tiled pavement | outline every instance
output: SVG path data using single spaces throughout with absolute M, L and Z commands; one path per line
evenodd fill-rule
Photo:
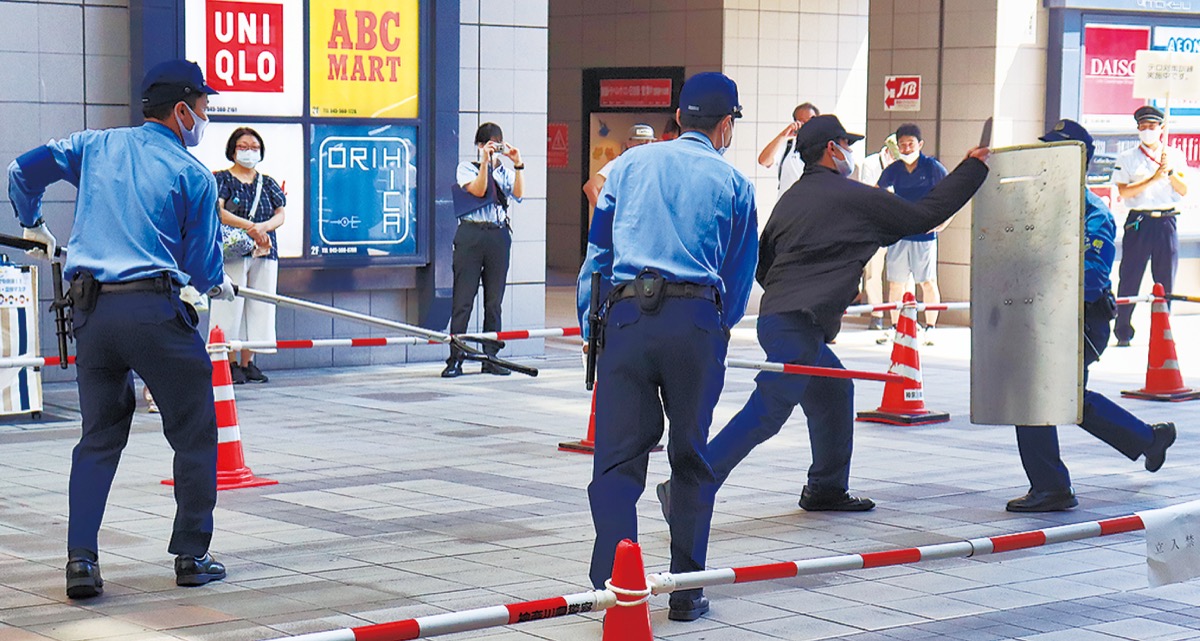
M 110 501 L 101 540 L 106 593 L 98 599 L 71 604 L 63 595 L 66 474 L 79 423 L 73 385 L 47 386 L 47 421 L 0 424 L 0 641 L 120 639 L 257 640 L 568 593 L 584 589 L 592 533 L 585 494 L 591 459 L 556 451 L 556 442 L 583 437 L 589 409 L 577 353 L 563 341 L 548 343 L 539 378 L 469 376 L 449 382 L 438 378 L 438 364 L 275 373 L 270 384 L 236 388 L 247 461 L 257 475 L 279 480 L 278 486 L 221 492 L 213 550 L 229 567 L 229 580 L 196 589 L 175 588 L 166 547 L 174 507 L 169 489 L 158 483 L 170 473 L 170 455 L 155 415 L 139 413 Z M 858 424 L 852 486 L 880 504 L 869 514 L 806 514 L 795 506 L 809 456 L 802 413 L 744 463 L 718 497 L 709 561 L 711 567 L 776 562 L 1000 534 L 1109 517 L 1200 498 L 1194 418 L 1200 405 L 1122 401 L 1148 420 L 1175 419 L 1181 432 L 1163 470 L 1153 476 L 1077 428 L 1060 430 L 1081 506 L 1072 513 L 1022 516 L 1004 513 L 1004 502 L 1025 490 L 1011 428 L 973 426 L 968 421 L 967 329 L 939 329 L 939 345 L 922 350 L 928 404 L 953 414 L 949 424 L 907 428 Z M 910 639 L 1078 641 L 1200 639 L 1200 582 L 1148 589 L 1140 532 L 1010 553 L 710 589 L 712 614 L 695 623 L 669 622 L 663 596 L 650 602 L 657 637 L 680 641 L 838 638 L 849 641 Z M 599 640 L 598 616 L 561 619 L 446 638 Z M 1093 371 L 1094 388 L 1109 394 L 1141 383 L 1145 343 L 1110 353 Z M 847 330 L 834 347 L 850 367 L 884 370 L 889 353 L 865 331 Z M 666 529 L 651 491 L 638 506 L 649 571 L 666 568 Z M 1182 316 L 1174 321 L 1186 374 L 1200 384 L 1200 324 Z M 752 373 L 732 371 L 716 415 L 716 429 L 732 416 L 752 389 Z M 737 330 L 730 356 L 758 358 L 752 330 Z M 866 382 L 856 387 L 859 410 L 877 406 L 882 386 Z M 650 482 L 667 476 L 666 455 L 655 454 Z

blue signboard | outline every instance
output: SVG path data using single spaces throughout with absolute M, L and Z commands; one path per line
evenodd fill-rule
M 387 125 L 312 125 L 311 157 L 311 199 L 309 257 L 413 256 L 417 254 L 417 211 L 416 128 L 411 126 Z

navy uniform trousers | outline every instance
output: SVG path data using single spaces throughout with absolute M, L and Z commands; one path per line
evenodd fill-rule
M 1137 222 L 1138 214 L 1130 213 L 1126 220 L 1122 244 L 1122 253 L 1119 268 L 1118 297 L 1136 296 L 1141 287 L 1146 267 L 1149 261 L 1153 282 L 1162 284 L 1166 292 L 1172 292 L 1178 263 L 1179 244 L 1176 217 L 1153 218 L 1146 216 Z M 1114 332 L 1118 340 L 1127 341 L 1133 339 L 1134 331 L 1130 322 L 1135 305 L 1120 305 Z
M 216 468 L 217 434 L 211 376 L 212 366 L 203 340 L 197 332 L 195 312 L 178 297 L 178 289 L 159 292 L 99 293 L 92 311 L 74 310 L 77 351 L 77 380 L 82 418 L 82 436 L 73 453 L 69 492 L 68 550 L 98 551 L 98 532 L 122 450 L 127 442 L 136 402 L 131 369 L 146 382 L 161 410 L 164 433 L 175 454 L 173 468 L 177 509 L 168 552 L 201 556 L 207 552 L 213 529 L 213 511 L 216 501 Z
M 595 451 L 593 477 L 588 490 L 596 537 L 589 576 L 598 590 L 611 575 L 616 545 L 623 539 L 637 540 L 636 503 L 645 487 L 649 454 L 663 436 L 663 411 L 669 422 L 668 456 L 672 467 L 669 521 L 671 540 L 671 573 L 704 570 L 716 486 L 706 452 L 712 413 L 723 387 L 728 338 L 715 303 L 697 298 L 665 298 L 659 311 L 652 315 L 643 314 L 636 299 L 615 301 L 608 312 L 604 349 L 597 362 Z M 695 596 L 689 591 L 680 591 L 681 599 Z
M 1083 419 L 1079 426 L 1132 460 L 1136 460 L 1153 441 L 1153 432 L 1150 426 L 1107 398 L 1095 392 L 1085 390 Z M 1055 426 L 1016 426 L 1018 447 L 1022 463 L 1034 491 L 1063 491 L 1071 486 L 1069 472 L 1061 459 L 1057 431 Z M 1111 319 L 1100 306 L 1086 305 L 1085 309 L 1084 334 L 1089 344 L 1085 344 L 1084 382 L 1086 387 L 1089 366 L 1099 358 L 1109 340 Z
M 813 461 L 809 469 L 807 483 L 811 491 L 819 493 L 847 491 L 853 443 L 853 383 L 849 380 L 761 371 L 756 378 L 756 388 L 743 408 L 709 444 L 709 455 L 718 484 L 723 483 L 738 463 L 758 445 L 778 433 L 798 404 L 806 415 Z M 826 343 L 823 330 L 806 314 L 798 312 L 760 316 L 757 328 L 759 341 L 770 362 L 789 363 L 841 369 L 843 365 Z
M 452 312 L 450 334 L 466 333 L 475 298 L 481 283 L 483 287 L 483 332 L 497 332 L 501 330 L 502 305 L 506 281 L 510 263 L 511 231 L 508 226 L 463 222 L 459 224 L 454 238 L 452 267 L 453 271 Z M 493 355 L 499 350 L 493 346 L 485 346 L 484 350 Z M 452 347 L 451 361 L 459 359 L 456 350 Z

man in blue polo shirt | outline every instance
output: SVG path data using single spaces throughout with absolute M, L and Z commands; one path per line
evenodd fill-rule
M 897 301 L 902 298 L 910 273 L 921 288 L 923 302 L 931 304 L 940 302 L 940 294 L 937 284 L 937 233 L 950 224 L 949 219 L 928 232 L 905 237 L 887 249 L 886 271 L 889 288 L 888 301 Z M 917 202 L 926 196 L 948 173 L 945 167 L 936 159 L 922 153 L 923 143 L 919 126 L 908 123 L 900 126 L 895 133 L 901 162 L 892 163 L 881 174 L 877 184 L 882 188 L 889 188 L 898 196 L 910 202 Z M 936 324 L 938 312 L 926 310 L 925 344 L 932 345 L 932 331 Z M 898 318 L 899 310 L 893 310 L 891 314 L 893 326 Z M 886 337 L 879 342 L 888 342 Z

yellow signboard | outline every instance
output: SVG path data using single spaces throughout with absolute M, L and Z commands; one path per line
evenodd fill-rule
M 310 0 L 310 98 L 311 116 L 318 117 L 387 118 L 416 118 L 418 114 L 419 62 L 419 0 Z

